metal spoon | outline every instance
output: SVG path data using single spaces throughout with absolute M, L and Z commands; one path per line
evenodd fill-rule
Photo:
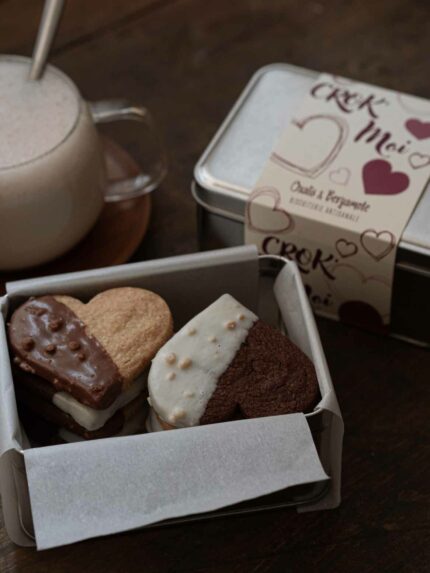
M 29 77 L 30 80 L 38 80 L 43 74 L 46 63 L 53 40 L 58 26 L 59 20 L 63 10 L 64 0 L 45 0 L 45 2 L 32 57 L 32 62 Z

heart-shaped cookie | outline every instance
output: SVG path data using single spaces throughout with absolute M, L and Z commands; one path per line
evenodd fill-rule
M 52 426 L 52 433 L 57 434 L 60 428 L 84 439 L 96 439 L 114 436 L 120 434 L 130 418 L 137 416 L 143 417 L 145 412 L 145 400 L 143 392 L 119 409 L 115 410 L 109 418 L 102 424 L 90 429 L 82 425 L 69 414 L 56 406 L 52 399 L 53 396 L 64 396 L 64 392 L 56 393 L 51 384 L 41 378 L 22 371 L 18 368 L 13 370 L 16 395 L 24 415 L 24 425 L 27 421 L 27 431 L 34 435 L 33 428 L 41 418 Z M 103 415 L 106 410 L 96 410 L 83 406 L 97 415 Z M 39 437 L 39 442 L 48 441 Z
M 318 384 L 314 368 L 309 358 L 282 333 L 259 320 L 257 316 L 243 306 L 231 296 L 225 294 L 193 319 L 165 344 L 154 359 L 148 377 L 150 404 L 153 409 L 150 429 L 164 429 L 220 422 L 237 418 L 249 418 L 307 411 L 315 404 L 318 394 Z
M 153 292 L 138 288 L 124 287 L 102 292 L 85 304 L 77 299 L 63 295 L 44 296 L 30 299 L 18 308 L 12 315 L 9 327 L 9 338 L 15 361 L 23 370 L 39 376 L 51 383 L 57 391 L 65 391 L 82 403 L 97 409 L 107 408 L 122 391 L 126 389 L 148 364 L 157 351 L 172 334 L 173 326 L 171 313 L 165 301 Z

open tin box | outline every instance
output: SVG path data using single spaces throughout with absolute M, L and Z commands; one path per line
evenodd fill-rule
M 254 75 L 196 165 L 192 187 L 192 193 L 198 205 L 199 237 L 202 250 L 244 244 L 244 218 L 246 202 L 262 171 L 276 142 L 285 128 L 293 118 L 293 114 L 318 76 L 317 72 L 284 64 L 272 64 L 261 69 Z M 430 346 L 430 306 L 426 300 L 430 282 L 430 187 L 429 183 L 404 231 L 398 247 L 393 286 L 390 333 L 394 336 L 425 346 Z
M 343 424 L 313 316 L 296 265 L 282 259 L 272 258 L 280 270 L 276 279 L 261 272 L 261 258 L 254 247 L 247 246 L 102 269 L 8 283 L 6 296 L 1 299 L 0 344 L 0 482 L 5 525 L 13 542 L 42 549 L 158 523 L 162 524 L 279 507 L 291 506 L 304 510 L 333 508 L 339 504 Z M 267 321 L 281 328 L 314 362 L 322 398 L 312 412 L 229 422 L 180 430 L 113 438 L 43 447 L 32 446 L 18 420 L 5 327 L 10 313 L 30 295 L 65 293 L 87 300 L 102 290 L 120 286 L 136 286 L 151 289 L 166 299 L 172 311 L 177 329 L 222 294 L 228 292 Z

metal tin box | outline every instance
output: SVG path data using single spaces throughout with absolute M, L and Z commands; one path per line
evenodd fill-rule
M 305 510 L 335 507 L 340 502 L 340 479 L 343 424 L 317 330 L 297 267 L 292 263 L 276 257 L 268 257 L 280 269 L 276 281 L 260 272 L 262 261 L 253 245 L 96 270 L 8 283 L 6 296 L 0 299 L 0 483 L 5 524 L 12 539 L 20 545 L 33 545 L 36 537 L 38 548 L 47 548 L 99 535 L 118 532 L 167 520 L 186 520 L 289 506 L 300 507 Z M 291 339 L 313 360 L 318 377 L 321 399 L 312 412 L 306 414 L 305 426 L 311 430 L 312 460 L 324 469 L 324 478 L 313 479 L 306 473 L 301 480 L 290 481 L 291 468 L 280 472 L 263 463 L 263 474 L 254 479 L 260 493 L 244 495 L 241 488 L 233 496 L 226 485 L 236 480 L 219 480 L 211 473 L 209 489 L 201 494 L 200 505 L 194 506 L 200 495 L 181 497 L 177 483 L 189 483 L 207 470 L 207 458 L 201 458 L 200 451 L 209 452 L 216 434 L 223 448 L 223 462 L 230 460 L 239 485 L 246 484 L 255 468 L 244 470 L 237 460 L 241 451 L 232 449 L 232 424 L 236 436 L 242 433 L 254 452 L 257 436 L 264 429 L 271 442 L 272 429 L 292 416 L 279 416 L 238 421 L 181 430 L 43 447 L 31 447 L 18 420 L 5 331 L 5 322 L 13 309 L 30 295 L 65 292 L 86 301 L 101 290 L 121 286 L 136 286 L 153 289 L 169 302 L 177 329 L 224 292 L 230 293 L 268 322 L 286 331 Z M 295 460 L 306 456 L 302 438 L 287 437 L 282 428 L 272 459 L 272 465 L 288 450 Z M 267 489 L 268 472 L 295 485 Z M 152 489 L 163 501 L 161 518 L 156 500 L 151 499 L 144 508 L 146 491 Z M 143 475 L 152 465 L 158 480 Z M 211 493 L 228 497 L 213 502 Z M 44 508 L 52 502 L 48 518 Z M 180 461 L 185 455 L 187 462 L 182 468 Z M 191 473 L 189 467 L 198 467 L 199 471 Z M 142 483 L 147 483 L 143 496 Z M 133 482 L 128 476 L 138 476 Z
M 245 207 L 247 199 L 261 172 L 275 143 L 318 74 L 309 70 L 285 64 L 274 64 L 265 67 L 256 72 L 195 166 L 192 192 L 198 207 L 198 226 L 201 249 L 209 249 L 243 244 Z M 428 290 L 430 286 L 430 185 L 428 185 L 407 226 L 398 247 L 393 288 L 391 319 L 391 335 L 425 346 L 430 346 L 430 305 L 428 301 Z

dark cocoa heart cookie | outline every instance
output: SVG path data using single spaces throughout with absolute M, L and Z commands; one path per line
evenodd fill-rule
M 314 405 L 318 395 L 318 385 L 313 365 L 306 355 L 283 334 L 258 319 L 251 328 L 246 339 L 226 371 L 221 376 L 200 420 L 201 425 L 231 419 L 239 412 L 246 418 L 251 418 L 308 411 Z
M 148 385 L 152 409 L 150 429 L 165 429 L 220 422 L 240 418 L 251 418 L 310 411 L 319 397 L 318 382 L 313 364 L 305 354 L 282 333 L 263 322 L 229 295 L 224 295 L 194 318 L 170 340 L 165 345 L 155 357 L 149 374 Z

